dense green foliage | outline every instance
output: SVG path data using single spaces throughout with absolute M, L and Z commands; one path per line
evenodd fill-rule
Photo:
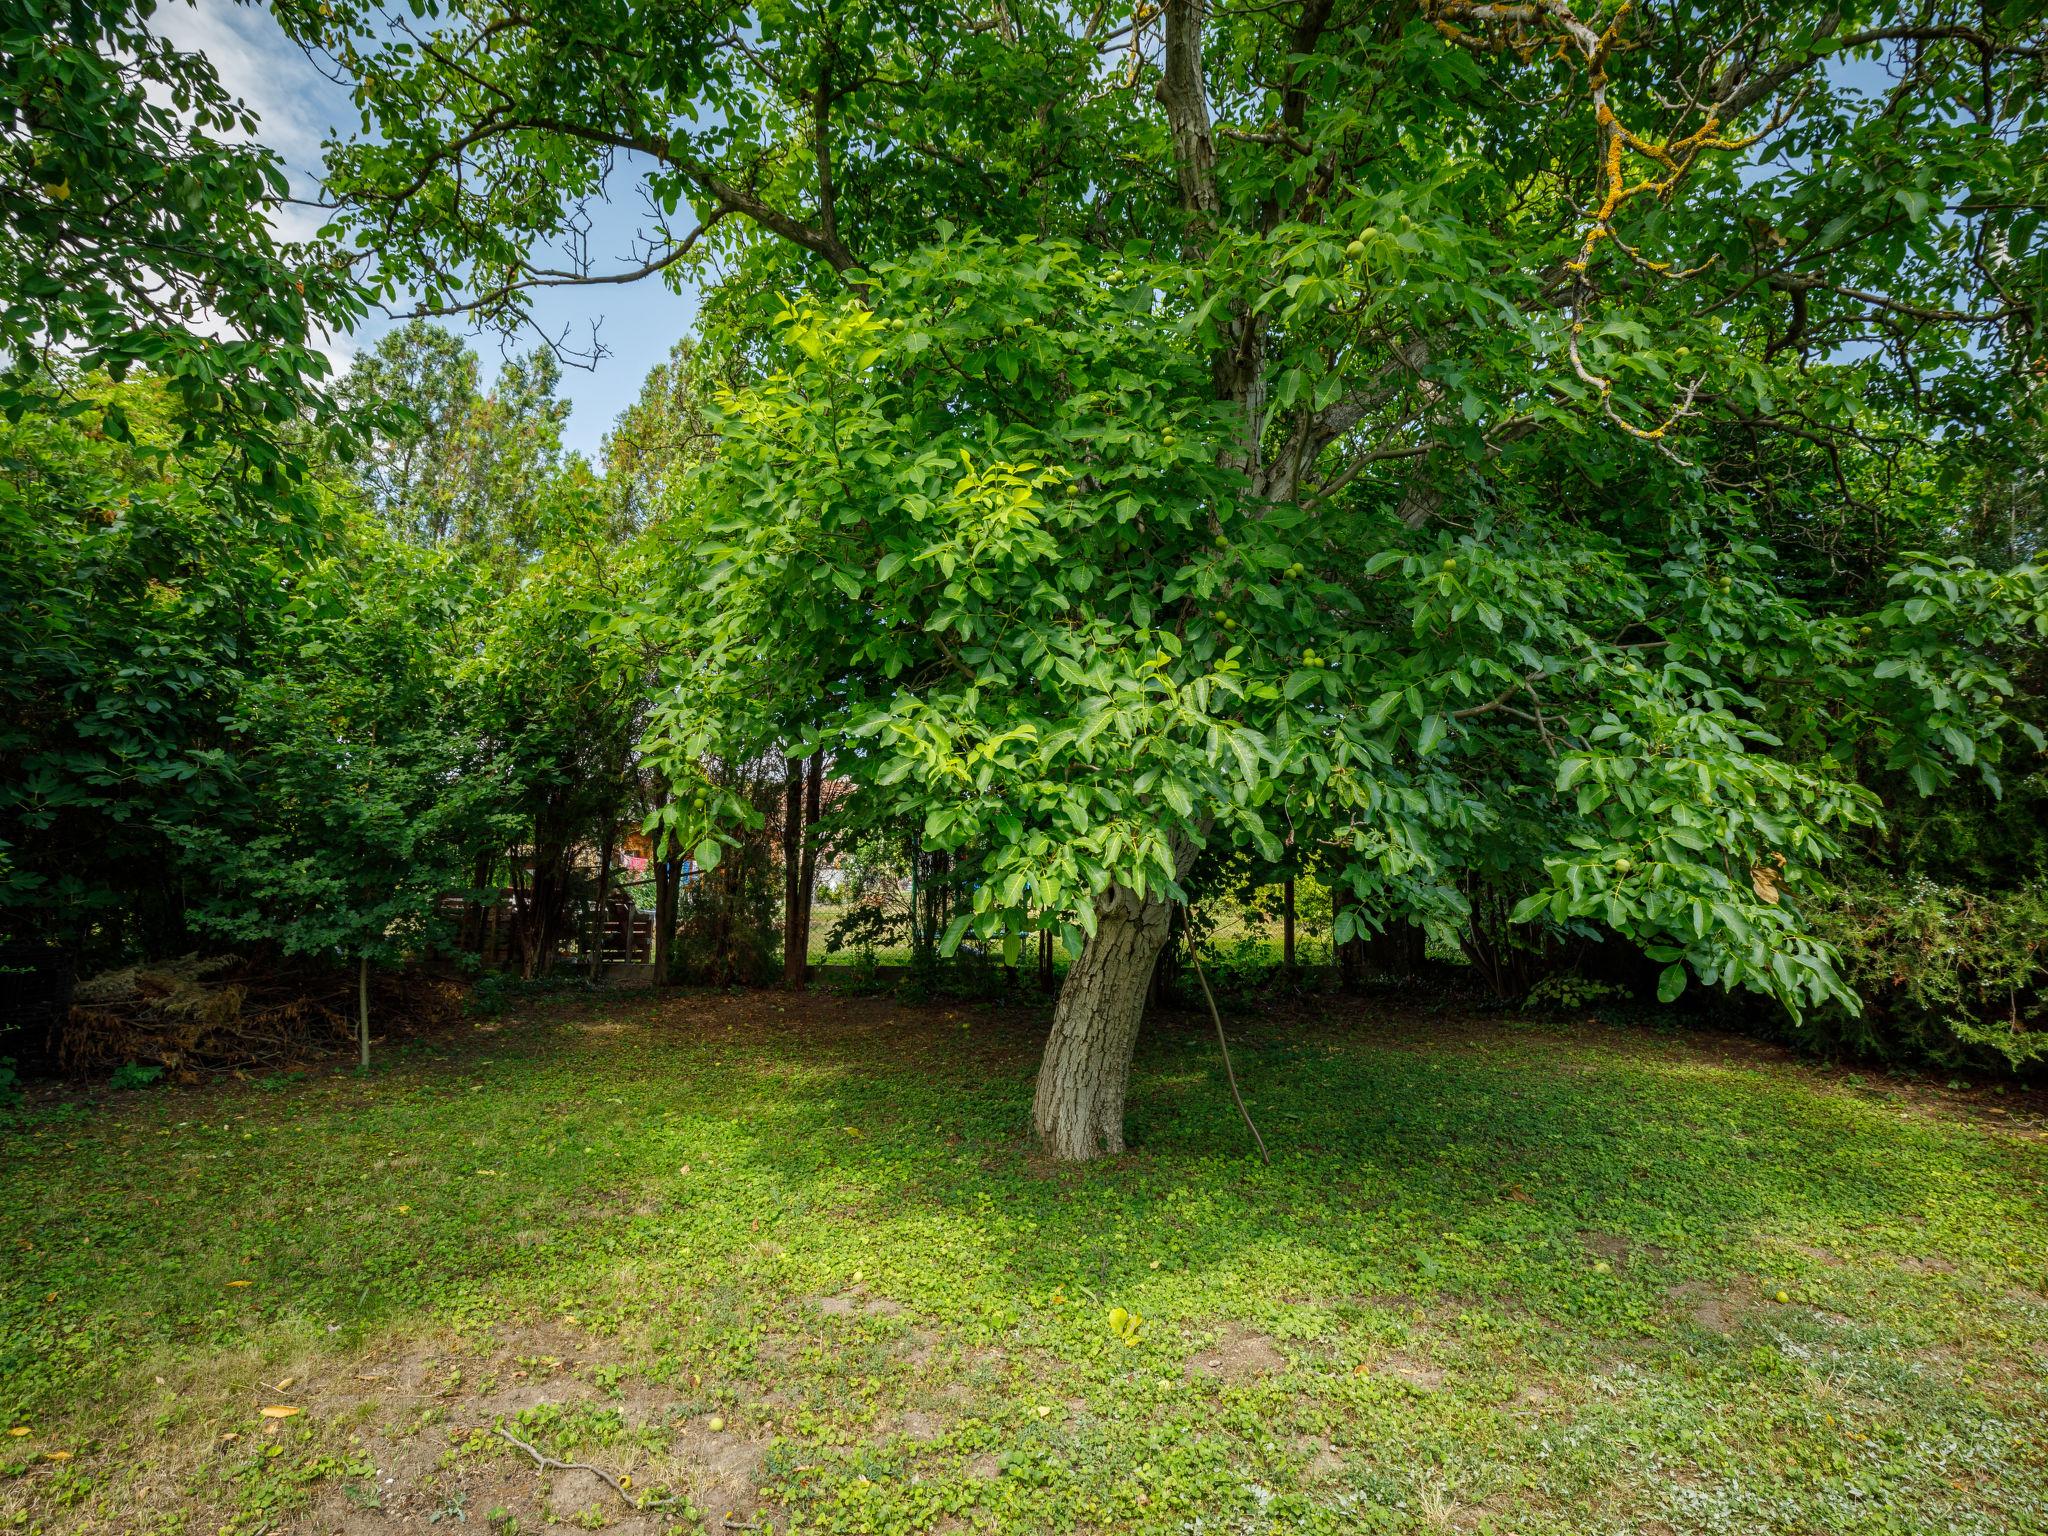
M 201 822 L 173 833 L 181 852 L 206 883 L 191 912 L 197 926 L 244 943 L 273 944 L 283 952 L 396 962 L 432 948 L 432 923 L 441 896 L 464 890 L 475 850 L 504 844 L 517 830 L 505 790 L 507 764 L 490 762 L 454 659 L 442 653 L 462 642 L 472 600 L 456 572 L 373 536 L 350 540 L 295 582 L 273 646 L 256 655 L 224 729 L 241 792 Z
M 435 915 L 443 900 L 515 878 L 551 890 L 516 937 L 543 970 L 564 921 L 559 864 L 593 824 L 638 813 L 630 761 L 640 684 L 603 685 L 601 656 L 586 638 L 591 612 L 615 600 L 619 558 L 607 541 L 612 519 L 588 466 L 553 449 L 563 413 L 538 362 L 512 371 L 489 396 L 476 389 L 475 359 L 443 334 L 409 330 L 368 357 L 345 386 L 359 396 L 391 368 L 445 366 L 459 382 L 441 419 L 414 408 L 381 438 L 304 436 L 312 477 L 291 486 L 292 520 L 239 491 L 227 448 L 181 447 L 181 406 L 157 379 L 79 381 L 67 393 L 91 409 L 38 411 L 0 430 L 0 638 L 5 648 L 0 907 L 12 966 L 82 974 L 224 940 L 258 952 L 397 962 L 446 946 L 453 936 Z M 523 461 L 507 450 L 479 484 L 471 453 L 442 453 L 444 437 L 541 443 Z M 367 468 L 432 439 L 402 498 Z M 421 523 L 428 504 L 463 508 L 438 534 Z M 534 846 L 516 877 L 502 872 L 509 849 Z M 103 429 L 117 409 L 127 424 L 118 440 Z
M 321 326 L 344 326 L 365 312 L 348 264 L 329 250 L 281 241 L 274 222 L 290 190 L 279 157 L 252 139 L 260 127 L 253 113 L 224 89 L 210 60 L 172 44 L 150 25 L 156 0 L 9 0 L 0 9 L 0 408 L 10 421 L 84 404 L 49 398 L 49 374 L 122 378 L 135 368 L 161 379 L 184 407 L 175 419 L 196 444 L 225 440 L 267 493 L 285 492 L 303 461 L 288 442 L 287 425 L 325 404 L 317 385 L 329 369 L 317 346 Z M 116 437 L 126 429 L 119 403 L 100 423 Z
M 697 995 L 663 1006 L 621 998 L 556 1004 L 392 1061 L 369 1083 L 323 1074 L 41 1110 L 8 1138 L 0 1239 L 19 1279 L 0 1291 L 0 1409 L 33 1434 L 0 1442 L 0 1505 L 64 1529 L 144 1504 L 251 1536 L 265 1522 L 419 1524 L 466 1493 L 469 1530 L 497 1503 L 544 1529 L 533 1470 L 491 1427 L 697 1505 L 812 1532 L 925 1532 L 952 1515 L 1005 1531 L 1182 1532 L 1198 1520 L 1287 1532 L 1430 1532 L 1466 1520 L 1541 1536 L 1641 1530 L 1875 1533 L 2040 1531 L 2047 1231 L 2039 1124 L 2016 1099 L 1870 1085 L 1637 1031 L 1498 1031 L 1435 1014 L 1399 1024 L 1235 1018 L 1238 1071 L 1275 1154 L 1269 1169 L 1251 1157 L 1203 1031 L 1172 1026 L 1140 1047 L 1128 1163 L 1061 1177 L 1017 1139 L 1040 1020 L 834 1002 Z M 555 1508 L 628 1518 L 613 1495 L 564 1474 Z M 735 1499 L 730 1468 L 744 1468 L 768 1509 Z M 267 1437 L 258 1404 L 304 1408 Z M 1110 1323 L 1114 1307 L 1141 1316 L 1131 1346 Z
M 711 336 L 751 364 L 667 533 L 672 585 L 641 626 L 672 668 L 650 743 L 666 766 L 823 743 L 865 794 L 980 870 L 969 927 L 990 942 L 1036 925 L 1092 933 L 1101 913 L 1184 896 L 1194 850 L 1309 848 L 1348 889 L 1343 930 L 1420 920 L 1447 942 L 1474 919 L 1476 882 L 1552 932 L 1617 934 L 1657 958 L 1667 1000 L 1692 976 L 1803 1008 L 1856 1006 L 1803 910 L 1854 829 L 1874 826 L 1892 776 L 1927 794 L 2040 751 L 2039 727 L 2010 703 L 2048 624 L 2039 550 L 2040 32 L 2028 15 L 1606 7 L 1166 7 L 1131 21 L 1031 5 L 973 18 L 891 5 L 662 18 L 654 51 L 647 7 L 592 0 L 515 16 L 452 2 L 407 19 L 368 5 L 303 20 L 302 35 L 354 73 L 370 136 L 334 149 L 334 183 L 383 283 L 516 325 L 541 286 L 633 276 L 548 266 L 580 197 L 634 180 L 663 215 L 646 230 L 647 271 L 713 273 Z M 674 802 L 674 831 L 695 845 L 746 818 L 740 801 Z M 2004 521 L 2012 536 L 1992 547 L 1959 525 Z
M 88 969 L 224 934 L 247 946 L 400 959 L 445 942 L 444 899 L 510 900 L 512 958 L 542 975 L 595 893 L 579 871 L 636 820 L 728 877 L 669 903 L 702 974 L 759 976 L 772 958 L 774 765 L 825 754 L 837 827 L 944 865 L 944 941 L 1015 960 L 1046 929 L 1080 958 L 1104 920 L 1160 945 L 1208 890 L 1300 870 L 1330 893 L 1333 938 L 1413 934 L 1474 959 L 1504 996 L 1573 967 L 1674 1002 L 1695 982 L 1764 998 L 1820 1041 L 2015 1066 L 2039 1057 L 2039 960 L 2023 939 L 2048 870 L 2021 830 L 2038 798 L 2048 580 L 2041 563 L 2043 28 L 2027 10 L 1425 5 L 1145 8 L 1125 21 L 1045 5 L 696 12 L 631 0 L 282 4 L 286 31 L 354 85 L 362 127 L 328 148 L 334 225 L 303 249 L 275 237 L 282 172 L 204 60 L 162 42 L 147 6 L 29 7 L 6 18 L 7 372 L 3 898 L 29 963 Z M 704 314 L 589 462 L 563 449 L 559 361 L 544 347 L 486 377 L 465 344 L 420 318 L 384 336 L 330 392 L 313 341 L 362 317 L 363 297 L 522 328 L 541 290 L 646 277 L 698 285 Z M 631 264 L 589 266 L 584 203 L 640 195 L 650 214 Z M 1977 870 L 1944 869 L 1915 829 L 1945 817 L 2007 853 Z M 1116 1011 L 1135 1032 L 1144 960 L 1117 981 Z

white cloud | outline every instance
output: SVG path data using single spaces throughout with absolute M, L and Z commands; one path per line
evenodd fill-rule
M 179 47 L 206 55 L 229 92 L 245 101 L 261 119 L 257 138 L 283 157 L 294 171 L 309 177 L 318 171 L 322 141 L 352 112 L 347 92 L 325 77 L 285 35 L 267 7 L 228 0 L 189 0 L 160 9 L 155 19 L 157 30 Z

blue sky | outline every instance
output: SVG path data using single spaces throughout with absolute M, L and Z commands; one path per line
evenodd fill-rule
M 359 120 L 346 92 L 329 81 L 284 37 L 266 5 L 198 0 L 191 6 L 165 5 L 155 22 L 166 36 L 209 57 L 227 87 L 246 101 L 262 119 L 259 139 L 281 155 L 292 170 L 296 194 L 314 195 L 323 141 L 340 128 L 357 131 Z M 566 433 L 568 445 L 594 457 L 615 416 L 637 395 L 643 377 L 690 328 L 697 308 L 694 291 L 677 293 L 652 278 L 632 285 L 546 290 L 536 296 L 535 319 L 553 335 L 567 330 L 571 347 L 587 347 L 593 324 L 609 354 L 590 368 L 566 367 L 562 392 L 574 405 Z M 630 257 L 639 211 L 637 204 L 591 208 L 590 253 L 594 263 Z M 352 336 L 336 337 L 330 349 L 338 366 L 397 323 L 378 315 Z M 469 335 L 488 369 L 496 365 L 504 345 L 495 334 Z M 287 233 L 302 237 L 318 225 L 317 212 L 293 210 L 284 222 Z M 512 344 L 520 351 L 534 344 L 529 337 Z M 461 321 L 442 322 L 461 330 Z

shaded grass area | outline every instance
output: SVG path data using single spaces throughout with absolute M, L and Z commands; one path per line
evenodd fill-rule
M 1972 1116 L 1877 1080 L 1861 1089 L 1747 1046 L 1603 1029 L 1559 1031 L 1342 1004 L 1316 1016 L 1237 1019 L 1239 1071 L 1276 1158 L 1251 1158 L 1199 1020 L 1155 1020 L 1133 1081 L 1128 1158 L 1082 1171 L 1043 1164 L 1023 1136 L 1042 1017 L 846 998 L 606 996 L 556 1001 L 394 1057 L 365 1079 L 330 1073 L 40 1107 L 0 1142 L 0 1406 L 23 1434 L 0 1439 L 0 1530 L 574 1530 L 1325 1532 L 2048 1531 L 2048 1142 L 2024 1115 Z M 599 1466 L 625 1483 L 535 1465 L 532 1455 Z

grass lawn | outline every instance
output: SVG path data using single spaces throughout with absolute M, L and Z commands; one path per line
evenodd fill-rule
M 1149 1025 L 1131 1095 L 1131 1155 L 1084 1171 L 1045 1165 L 1023 1138 L 1042 1015 L 832 997 L 606 995 L 548 1002 L 388 1056 L 366 1081 L 340 1071 L 42 1105 L 0 1137 L 1 1530 L 823 1532 L 2028 1532 L 2048 1530 L 2048 1139 L 2020 1099 L 1854 1078 L 1735 1041 L 1353 1005 L 1236 1020 L 1238 1069 L 1275 1158 L 1260 1166 L 1223 1088 L 1213 1042 L 1191 1017 Z

